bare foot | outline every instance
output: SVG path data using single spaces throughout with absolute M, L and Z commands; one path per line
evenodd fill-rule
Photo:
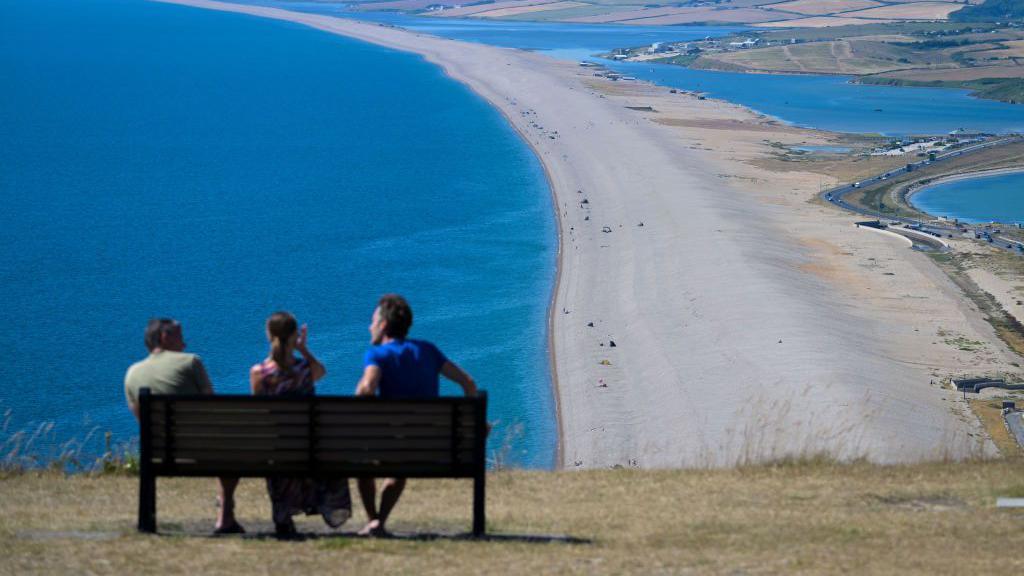
M 388 535 L 381 524 L 379 519 L 369 521 L 357 534 L 360 536 L 373 537 L 383 537 Z

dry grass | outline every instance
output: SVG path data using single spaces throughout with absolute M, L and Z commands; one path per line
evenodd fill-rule
M 759 27 L 770 27 L 777 28 L 781 27 L 808 28 L 820 28 L 861 25 L 891 23 L 894 20 L 873 19 L 846 17 L 817 16 L 813 17 L 783 21 L 777 21 L 754 24 Z
M 1010 349 L 1019 355 L 1024 356 L 1024 326 L 1012 315 L 1007 312 L 992 295 L 980 288 L 977 284 L 966 272 L 966 268 L 970 266 L 975 257 L 967 253 L 950 253 L 948 254 L 928 254 L 931 258 L 963 292 L 973 303 L 985 319 L 995 330 L 997 336 L 1007 344 Z M 982 256 L 980 265 L 984 265 L 986 257 Z
M 882 4 L 873 0 L 793 0 L 771 5 L 772 8 L 786 11 L 809 15 L 826 15 L 881 6 Z
M 938 70 L 911 70 L 881 74 L 881 77 L 924 82 L 946 82 L 978 80 L 984 78 L 1024 78 L 1024 67 L 1014 65 L 1012 66 L 984 66 Z
M 538 4 L 527 6 L 514 7 L 478 12 L 473 16 L 483 18 L 497 18 L 520 15 L 551 10 L 557 10 L 587 6 L 589 5 L 585 3 L 572 1 L 562 1 L 543 4 Z
M 676 13 L 655 17 L 647 17 L 628 20 L 615 20 L 619 22 L 625 22 L 638 25 L 671 25 L 707 22 L 736 23 L 752 23 L 785 18 L 785 14 L 749 8 L 722 10 L 700 7 L 702 8 L 680 8 Z
M 1001 409 L 1002 396 L 984 399 L 970 399 L 969 403 L 972 411 L 979 419 L 985 427 L 990 436 L 1004 458 L 1011 459 L 1024 459 L 1024 451 L 1006 427 Z M 1004 398 L 1021 402 L 1021 398 L 1008 396 Z
M 853 12 L 845 13 L 852 17 L 918 20 L 946 20 L 950 14 L 964 7 L 958 4 L 945 2 L 917 2 L 897 5 L 879 7 Z
M 774 145 L 775 154 L 750 161 L 753 165 L 775 172 L 784 172 L 795 171 L 816 173 L 823 176 L 822 183 L 847 182 L 855 182 L 904 165 L 907 161 L 903 158 L 879 156 L 868 157 L 852 154 L 838 157 L 796 153 L 781 145 Z M 867 141 L 852 140 L 848 143 L 842 141 L 835 143 L 840 146 L 848 144 L 854 147 L 863 146 Z M 850 194 L 847 200 L 854 195 Z
M 589 542 L 469 541 L 444 537 L 434 540 L 368 540 L 344 537 L 324 537 L 284 543 L 268 538 L 205 538 L 214 512 L 212 479 L 165 479 L 159 483 L 161 536 L 145 536 L 134 533 L 136 485 L 131 478 L 42 475 L 17 475 L 0 481 L 0 548 L 2 573 L 159 573 L 163 574 L 272 573 L 522 573 L 526 574 L 597 573 L 889 573 L 1012 573 L 1024 566 L 1024 512 L 994 509 L 996 496 L 1024 496 L 1024 465 L 1019 460 L 880 467 L 861 463 L 838 465 L 825 460 L 716 471 L 678 471 L 500 472 L 489 476 L 489 530 L 496 534 L 569 535 Z M 454 533 L 468 527 L 470 485 L 461 481 L 413 481 L 394 519 L 396 531 Z M 268 529 L 268 508 L 260 480 L 242 480 L 238 513 L 251 531 Z M 300 524 L 300 531 L 319 525 L 311 520 Z
M 432 16 L 443 17 L 460 17 L 473 15 L 478 13 L 502 9 L 543 4 L 551 2 L 553 0 L 507 0 L 486 4 L 479 4 L 457 8 L 448 9 L 443 11 L 431 13 Z
M 702 61 L 715 61 L 747 69 L 776 72 L 788 72 L 826 74 L 872 74 L 892 70 L 902 65 L 888 60 L 854 53 L 848 41 L 833 41 L 771 47 L 722 53 L 702 56 Z

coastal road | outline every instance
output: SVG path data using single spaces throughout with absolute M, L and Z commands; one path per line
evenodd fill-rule
M 846 184 L 823 191 L 819 194 L 823 200 L 850 212 L 868 217 L 902 224 L 907 228 L 914 229 L 940 238 L 963 234 L 962 227 L 939 225 L 905 217 L 888 215 L 879 212 L 854 205 L 844 200 L 844 196 L 855 190 L 868 188 L 881 183 L 892 177 L 922 168 L 928 165 L 946 161 L 993 147 L 1024 141 L 1024 136 L 1014 135 L 1008 137 L 972 145 L 964 148 L 937 155 L 934 160 L 921 160 L 851 184 Z M 1024 252 L 1024 244 L 999 236 L 998 231 L 982 230 L 976 232 L 976 237 L 985 240 L 1002 249 L 1019 253 Z M 913 240 L 915 249 L 931 250 L 936 248 L 921 244 L 915 238 L 908 236 Z
M 1004 418 L 1011 433 L 1015 436 L 1019 446 L 1024 450 L 1024 411 L 1019 410 L 1005 414 Z

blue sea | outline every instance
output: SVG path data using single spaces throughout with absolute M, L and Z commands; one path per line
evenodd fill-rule
M 1024 223 L 1024 173 L 1012 173 L 960 180 L 948 182 L 926 188 L 910 197 L 914 206 L 930 214 L 952 218 L 972 223 L 985 223 L 994 221 L 1004 223 Z
M 183 321 L 188 350 L 202 355 L 218 392 L 247 393 L 248 368 L 267 354 L 263 321 L 273 310 L 288 309 L 309 326 L 311 348 L 329 369 L 321 393 L 348 394 L 361 374 L 370 317 L 379 294 L 394 291 L 407 295 L 416 313 L 412 336 L 434 341 L 489 391 L 496 428 L 489 448 L 506 463 L 531 467 L 552 466 L 557 442 L 545 325 L 555 271 L 557 241 L 549 190 L 537 159 L 493 108 L 420 58 L 279 21 L 134 0 L 0 0 L 0 302 L 0 348 L 10 354 L 0 407 L 7 414 L 0 448 L 11 449 L 12 434 L 52 422 L 55 428 L 33 444 L 43 458 L 69 439 L 92 437 L 83 453 L 102 451 L 102 433 L 112 431 L 115 443 L 135 436 L 137 426 L 125 406 L 121 379 L 129 364 L 146 356 L 141 333 L 149 317 L 167 315 Z

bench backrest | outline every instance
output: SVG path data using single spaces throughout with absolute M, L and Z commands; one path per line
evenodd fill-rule
M 204 396 L 154 395 L 145 390 L 140 395 L 140 455 L 143 465 L 155 476 L 266 476 L 270 475 L 376 477 L 479 477 L 485 472 L 486 394 L 471 398 L 448 398 L 403 400 L 368 397 L 264 397 L 224 395 Z

